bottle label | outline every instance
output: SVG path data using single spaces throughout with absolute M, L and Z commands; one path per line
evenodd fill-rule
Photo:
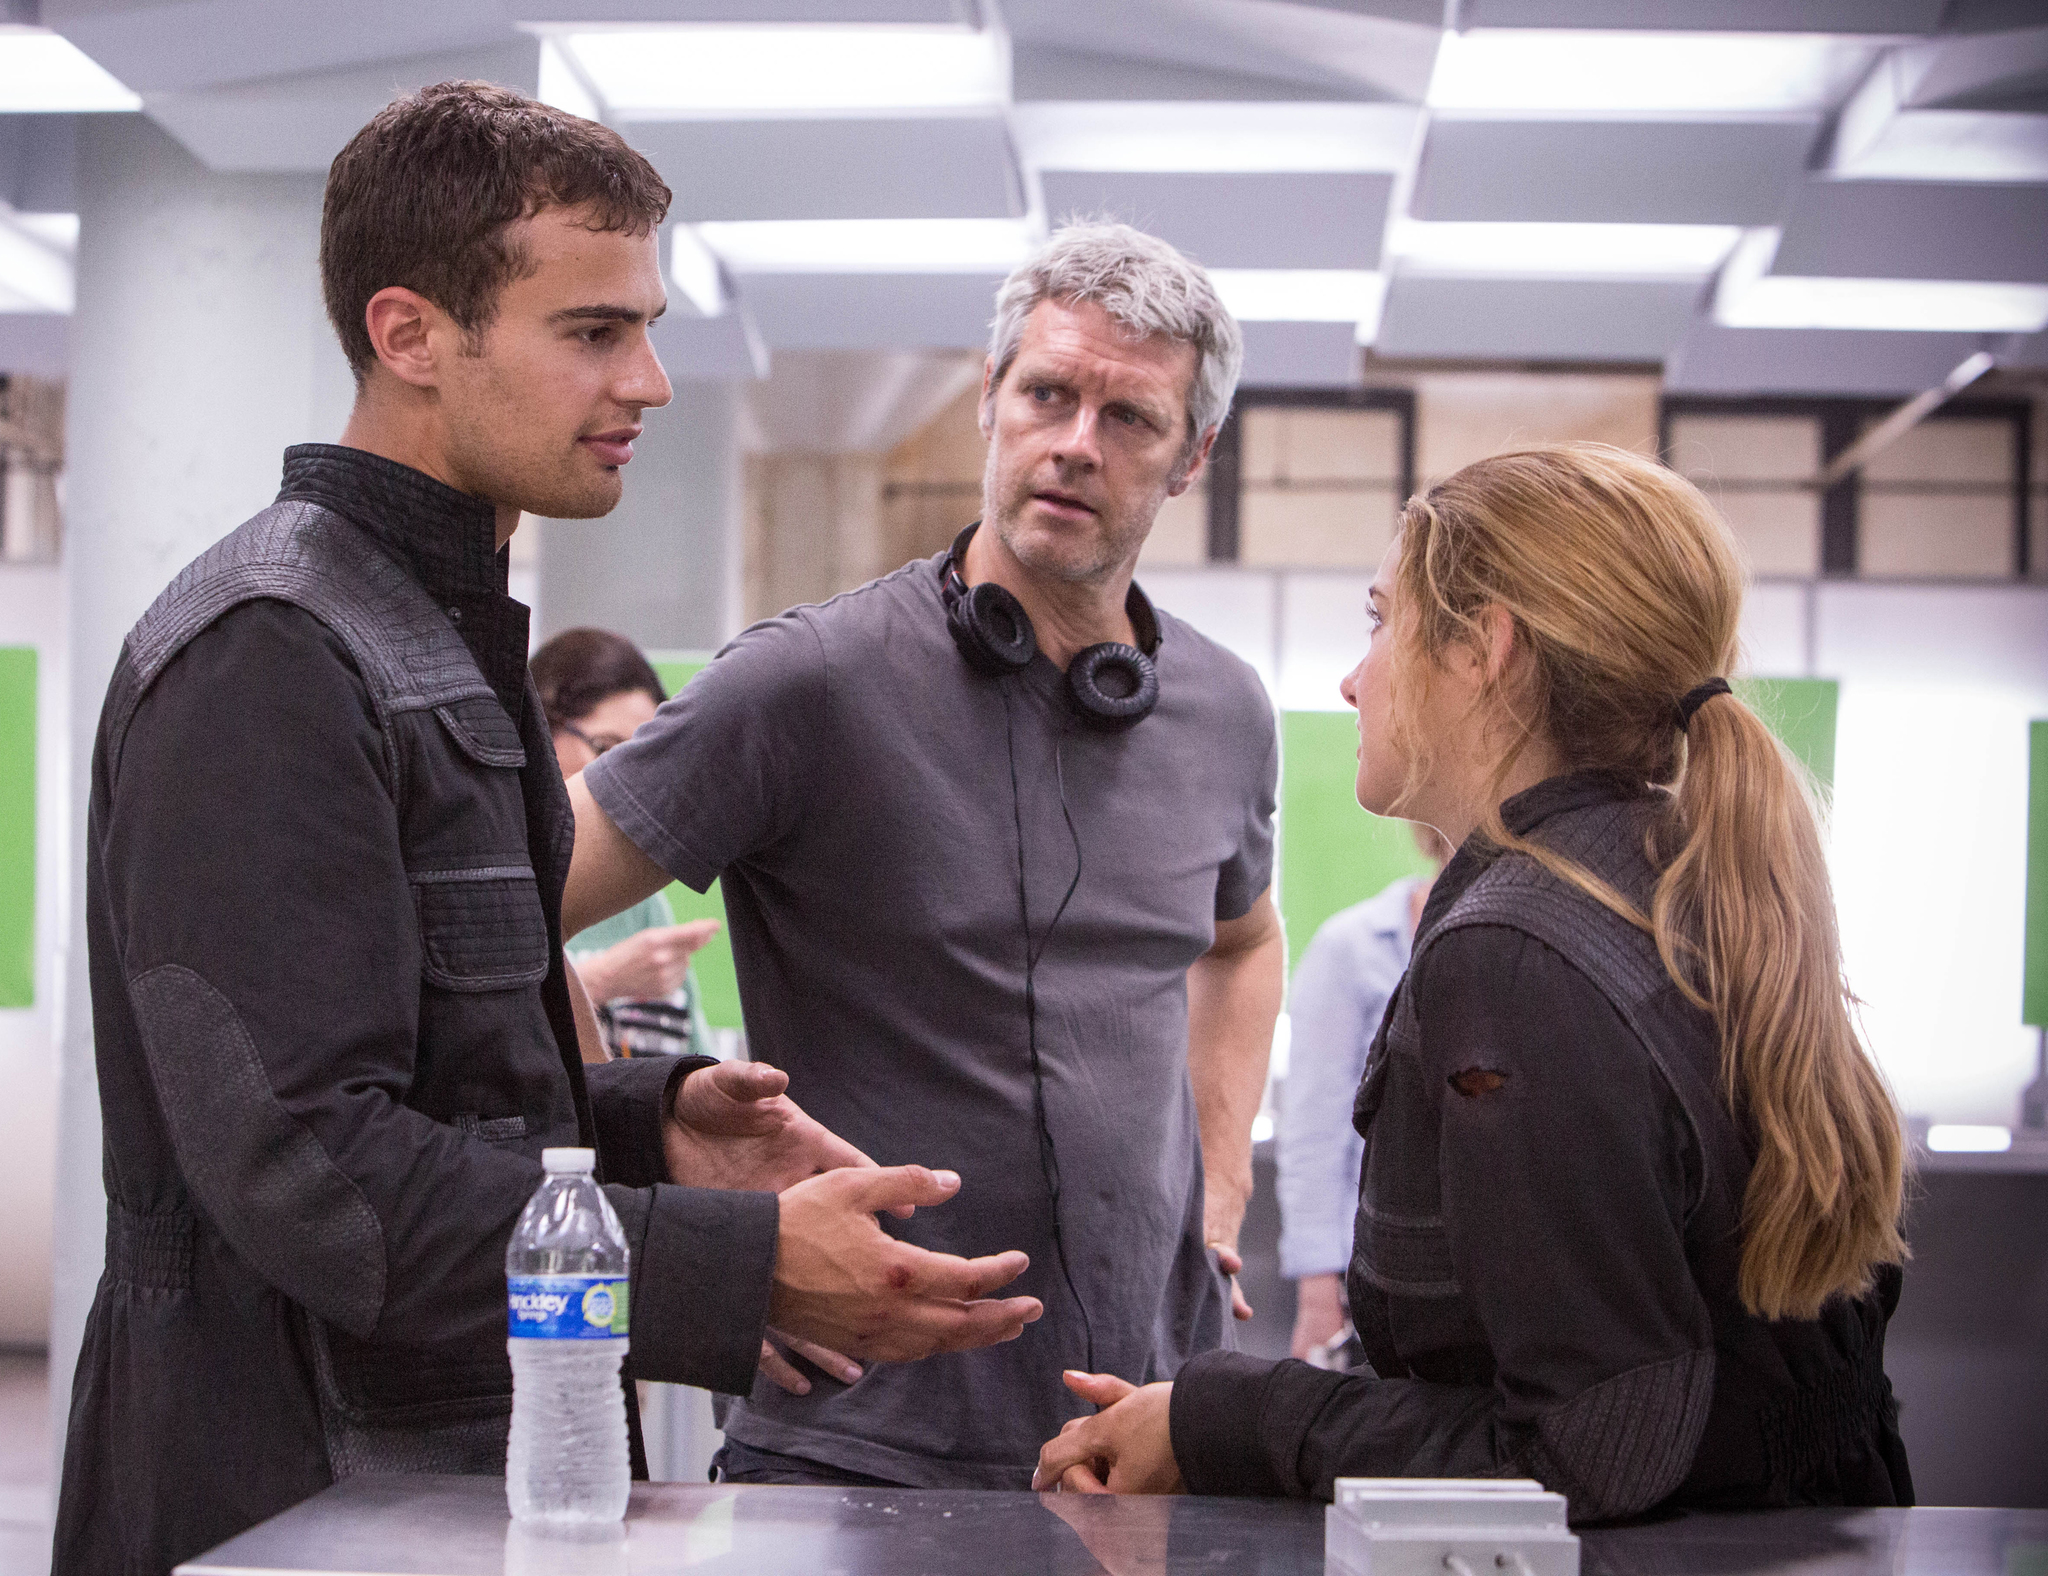
M 622 1276 L 541 1275 L 508 1277 L 509 1333 L 513 1338 L 569 1340 L 626 1338 L 628 1334 L 629 1280 Z

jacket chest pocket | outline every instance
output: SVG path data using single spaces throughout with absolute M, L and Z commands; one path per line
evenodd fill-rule
M 411 872 L 422 942 L 422 974 L 429 983 L 451 991 L 484 992 L 532 986 L 544 979 L 550 966 L 548 933 L 535 874 L 529 865 L 496 865 L 462 869 Z
M 1460 1295 L 1442 1212 L 1436 1117 L 1414 1060 L 1383 1043 L 1361 1093 L 1358 1109 L 1367 1144 L 1354 1236 L 1352 1272 L 1392 1297 L 1446 1298 Z

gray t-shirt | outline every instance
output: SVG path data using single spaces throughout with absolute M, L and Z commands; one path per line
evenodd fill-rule
M 882 1164 L 920 1163 L 961 1173 L 956 1200 L 883 1227 L 926 1248 L 972 1256 L 1020 1247 L 1033 1262 L 1012 1291 L 1040 1297 L 1047 1313 L 1011 1344 L 872 1368 L 851 1388 L 823 1378 L 801 1399 L 762 1379 L 726 1419 L 730 1436 L 749 1444 L 923 1487 L 1025 1488 L 1040 1444 L 1086 1407 L 1061 1386 L 1060 1371 L 1089 1361 L 1083 1315 L 1059 1270 L 1032 1103 L 1019 880 L 1020 839 L 1034 945 L 1075 875 L 1075 848 L 1060 806 L 1060 776 L 1083 854 L 1082 880 L 1036 964 L 1037 1035 L 1047 1114 L 1061 1180 L 1060 1226 L 1098 1369 L 1138 1382 L 1170 1377 L 1187 1357 L 1224 1340 L 1226 1298 L 1204 1242 L 1197 1120 L 1187 1068 L 1186 969 L 1212 945 L 1215 921 L 1241 916 L 1270 883 L 1278 741 L 1269 700 L 1251 668 L 1186 625 L 1162 613 L 1157 710 L 1120 735 L 1089 730 L 1070 712 L 1059 671 L 1042 656 L 1021 674 L 997 680 L 970 669 L 947 633 L 938 557 L 747 629 L 633 737 L 586 769 L 593 798 L 641 850 L 698 891 L 721 877 L 751 1054 L 789 1072 L 793 1099 Z

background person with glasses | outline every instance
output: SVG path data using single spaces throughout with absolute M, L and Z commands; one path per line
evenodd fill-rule
M 571 937 L 565 945 L 597 1010 L 604 1036 L 616 1054 L 716 1054 L 703 1018 L 699 983 L 691 959 L 719 929 L 719 921 L 703 918 L 678 925 L 666 896 L 658 891 L 636 905 Z M 545 643 L 531 658 L 531 670 L 546 713 L 559 766 L 566 779 L 630 736 L 668 699 L 659 678 L 641 651 L 624 637 L 594 627 L 565 631 Z

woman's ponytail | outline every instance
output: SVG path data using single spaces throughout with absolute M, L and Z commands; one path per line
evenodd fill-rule
M 1673 851 L 1655 892 L 1650 920 L 1666 967 L 1688 996 L 1711 1012 L 1720 1031 L 1725 1095 L 1753 1135 L 1757 1150 L 1744 1198 L 1739 1290 L 1745 1307 L 1766 1317 L 1813 1318 L 1830 1295 L 1866 1291 L 1875 1265 L 1900 1261 L 1906 1251 L 1897 1227 L 1905 1161 L 1898 1119 L 1888 1091 L 1857 1039 L 1841 969 L 1838 924 L 1815 811 L 1801 767 L 1750 708 L 1731 695 L 1706 701 L 1692 717 L 1671 816 Z

